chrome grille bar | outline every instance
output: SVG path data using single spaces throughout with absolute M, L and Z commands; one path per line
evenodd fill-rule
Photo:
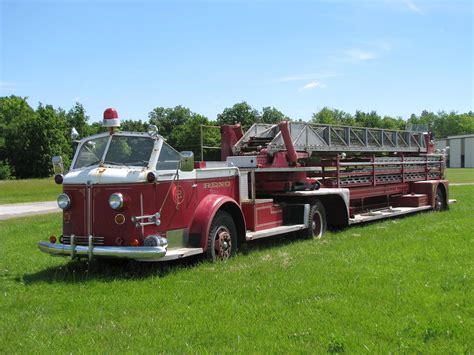
M 64 235 L 63 238 L 63 244 L 80 245 L 88 246 L 91 241 L 92 246 L 93 245 L 104 245 L 104 237 L 90 236 L 68 236 Z

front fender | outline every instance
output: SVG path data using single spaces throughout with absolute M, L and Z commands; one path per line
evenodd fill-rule
M 210 227 L 213 219 L 218 210 L 225 204 L 229 204 L 233 205 L 240 210 L 239 204 L 233 199 L 231 197 L 213 194 L 209 194 L 199 204 L 196 209 L 189 233 L 192 239 L 197 238 L 201 241 L 199 246 L 206 250 L 207 248 L 207 237 L 209 234 Z

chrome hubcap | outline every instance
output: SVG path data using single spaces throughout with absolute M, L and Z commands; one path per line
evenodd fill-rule
M 319 212 L 316 212 L 313 216 L 312 225 L 312 229 L 313 235 L 314 237 L 319 238 L 322 236 L 322 218 Z
M 438 194 L 435 199 L 435 205 L 437 210 L 441 210 L 442 208 L 442 201 L 440 196 Z
M 229 230 L 225 226 L 221 226 L 217 231 L 215 237 L 215 245 L 214 247 L 216 258 L 221 259 L 228 259 L 231 255 L 232 247 L 232 243 L 231 236 Z

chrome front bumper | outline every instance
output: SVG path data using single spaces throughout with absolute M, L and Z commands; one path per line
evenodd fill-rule
M 42 241 L 38 245 L 39 249 L 44 252 L 56 256 L 87 257 L 91 259 L 94 257 L 107 257 L 133 259 L 146 261 L 147 260 L 154 260 L 159 259 L 165 256 L 167 252 L 167 248 L 160 246 L 154 247 L 136 246 L 138 247 L 115 246 L 88 246 L 59 244 Z

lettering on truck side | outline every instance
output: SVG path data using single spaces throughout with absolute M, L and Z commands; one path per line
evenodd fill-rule
M 204 188 L 207 189 L 213 188 L 226 187 L 230 187 L 231 183 L 230 181 L 224 181 L 220 182 L 216 182 L 204 183 Z

